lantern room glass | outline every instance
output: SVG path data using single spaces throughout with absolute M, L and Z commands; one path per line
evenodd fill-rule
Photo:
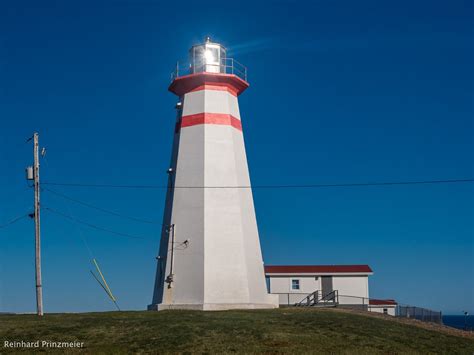
M 225 73 L 225 67 L 226 49 L 221 45 L 217 43 L 212 42 L 208 39 L 204 44 L 193 46 L 190 50 L 191 73 L 209 72 L 212 73 Z

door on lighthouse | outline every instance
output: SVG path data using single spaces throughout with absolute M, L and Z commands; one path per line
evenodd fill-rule
M 322 276 L 321 279 L 321 283 L 322 293 L 323 297 L 324 297 L 333 291 L 333 280 L 332 276 Z

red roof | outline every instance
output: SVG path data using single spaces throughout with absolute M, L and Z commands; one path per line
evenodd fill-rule
M 298 273 L 360 273 L 373 273 L 372 269 L 367 265 L 275 265 L 271 266 L 265 266 L 265 274 L 285 274 L 289 273 L 293 274 Z
M 384 299 L 386 300 L 380 299 L 369 299 L 369 305 L 397 305 L 397 303 L 395 300 L 391 299 Z
M 233 74 L 213 73 L 204 72 L 200 73 L 191 74 L 179 77 L 173 80 L 168 90 L 179 96 L 181 96 L 203 85 L 221 85 L 230 88 L 238 97 L 244 90 L 248 88 L 249 84 L 238 76 Z

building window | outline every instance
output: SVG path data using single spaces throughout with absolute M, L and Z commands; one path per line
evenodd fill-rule
M 292 279 L 291 282 L 291 289 L 294 290 L 299 290 L 300 288 L 300 280 L 298 279 Z
M 388 309 L 387 308 L 383 308 L 383 314 L 387 314 L 386 315 L 388 314 Z

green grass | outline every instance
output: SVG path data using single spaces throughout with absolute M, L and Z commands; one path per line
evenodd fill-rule
M 130 353 L 143 352 L 166 353 L 269 353 L 376 354 L 417 353 L 474 354 L 474 338 L 462 337 L 442 330 L 426 329 L 415 324 L 407 324 L 384 317 L 375 317 L 326 309 L 286 309 L 272 310 L 210 312 L 188 311 L 89 313 L 79 314 L 48 314 L 42 320 L 33 315 L 0 315 L 0 353 L 7 351 L 3 346 L 4 340 L 23 340 L 82 341 L 86 344 L 82 352 L 97 353 Z

